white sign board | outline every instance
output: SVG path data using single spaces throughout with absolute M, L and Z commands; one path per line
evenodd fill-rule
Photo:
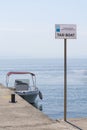
M 55 38 L 58 39 L 76 39 L 76 25 L 74 24 L 56 24 L 55 27 Z

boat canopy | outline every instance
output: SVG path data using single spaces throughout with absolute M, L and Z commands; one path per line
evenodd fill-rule
M 17 74 L 30 74 L 32 76 L 33 84 L 36 84 L 36 78 L 34 73 L 28 72 L 8 72 L 6 76 L 6 84 L 8 87 L 9 77 L 10 75 Z
M 13 74 L 29 74 L 33 76 L 35 76 L 35 74 L 30 72 L 9 72 L 8 71 L 7 76 L 9 76 Z

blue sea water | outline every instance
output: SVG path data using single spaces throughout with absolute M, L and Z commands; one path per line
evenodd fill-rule
M 7 72 L 12 71 L 29 71 L 35 73 L 37 78 L 37 85 L 43 94 L 43 98 L 44 97 L 42 101 L 39 100 L 38 102 L 41 106 L 42 104 L 42 111 L 51 118 L 55 119 L 62 118 L 63 118 L 64 112 L 64 64 L 63 59 L 17 59 L 11 60 L 13 59 L 3 60 L 5 59 L 1 60 L 0 61 L 0 83 L 1 83 L 5 85 L 6 80 L 6 76 Z M 68 59 L 67 64 L 67 116 L 68 118 L 87 117 L 87 59 Z M 10 82 L 10 86 L 14 85 L 13 84 L 13 78 L 15 78 L 16 77 L 11 77 Z

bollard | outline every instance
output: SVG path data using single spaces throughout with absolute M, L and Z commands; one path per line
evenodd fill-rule
M 15 103 L 15 94 L 11 94 L 11 103 Z

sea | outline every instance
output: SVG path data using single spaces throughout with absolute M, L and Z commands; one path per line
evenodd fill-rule
M 64 60 L 62 59 L 0 59 L 0 83 L 6 86 L 6 74 L 11 71 L 27 71 L 32 72 L 36 74 L 36 79 L 37 87 L 39 88 L 43 95 L 43 100 L 37 99 L 37 108 L 39 109 L 45 114 L 49 117 L 53 119 L 60 119 L 64 118 Z M 87 117 L 87 59 L 67 59 L 67 118 L 74 118 Z M 10 81 L 10 86 L 13 86 L 14 82 L 13 80 L 14 78 L 12 75 Z

